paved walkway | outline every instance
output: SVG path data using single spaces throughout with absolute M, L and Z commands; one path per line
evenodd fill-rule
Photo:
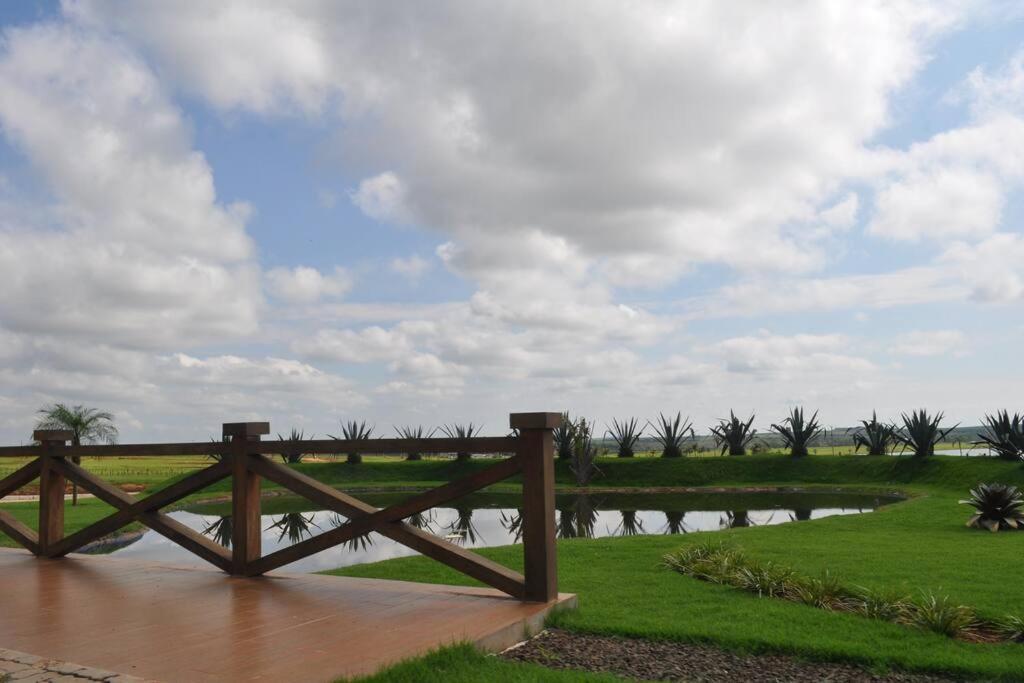
M 539 630 L 553 604 L 524 603 L 491 589 L 444 586 L 397 581 L 276 573 L 257 578 L 232 578 L 216 570 L 191 569 L 115 557 L 72 555 L 60 560 L 39 559 L 22 550 L 0 549 L 0 578 L 15 589 L 0 591 L 0 647 L 33 654 L 43 660 L 69 662 L 167 683 L 229 681 L 318 682 L 371 673 L 380 668 L 454 642 L 472 642 L 485 649 L 500 650 Z M 562 595 L 559 604 L 574 605 L 575 596 Z M 34 680 L 44 681 L 49 673 L 44 668 Z
M 143 679 L 79 665 L 51 660 L 11 650 L 0 649 L 0 682 L 21 683 L 145 683 Z

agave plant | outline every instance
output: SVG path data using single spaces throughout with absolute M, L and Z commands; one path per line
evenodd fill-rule
M 1011 417 L 1005 409 L 993 415 L 986 415 L 984 419 L 984 432 L 978 434 L 979 440 L 973 443 L 978 446 L 984 445 L 993 450 L 1000 459 L 1016 461 L 1024 457 L 1024 417 L 1016 413 Z
M 750 428 L 754 419 L 753 413 L 745 423 L 730 410 L 730 419 L 719 419 L 719 424 L 711 427 L 710 431 L 723 455 L 728 451 L 729 455 L 741 456 L 746 454 L 746 447 L 756 434 L 756 429 Z
M 654 438 L 662 447 L 662 457 L 669 458 L 681 457 L 683 453 L 683 444 L 688 432 L 692 438 L 696 438 L 691 422 L 688 417 L 684 420 L 681 416 L 681 412 L 677 412 L 674 420 L 660 413 L 657 426 L 648 421 L 648 425 L 653 432 Z
M 447 533 L 444 537 L 460 545 L 468 543 L 475 545 L 478 541 L 480 537 L 472 518 L 474 510 L 470 505 L 461 502 L 455 504 L 454 508 L 456 515 L 455 519 L 446 526 Z
M 678 535 L 688 533 L 684 522 L 686 511 L 665 511 L 666 522 L 661 532 L 670 535 Z
M 598 513 L 596 507 L 588 494 L 577 494 L 569 504 L 559 509 L 557 532 L 558 538 L 594 538 L 596 522 L 598 521 Z
M 574 422 L 572 421 L 568 412 L 562 413 L 562 423 L 553 431 L 554 443 L 558 459 L 565 460 L 570 460 L 573 454 L 576 426 Z
M 781 424 L 772 424 L 770 428 L 780 434 L 792 457 L 803 457 L 808 455 L 808 444 L 823 431 L 817 420 L 817 412 L 815 412 L 809 420 L 805 420 L 802 407 L 794 407 L 789 416 L 783 420 Z
M 472 423 L 466 424 L 455 424 L 442 426 L 441 429 L 449 438 L 461 441 L 466 441 L 480 434 L 483 426 L 477 426 Z M 467 450 L 459 450 L 456 455 L 457 461 L 468 461 L 472 458 L 472 454 Z
M 895 437 L 903 446 L 904 451 L 908 448 L 912 450 L 914 457 L 927 457 L 934 454 L 935 446 L 959 425 L 943 430 L 940 425 L 944 414 L 940 412 L 931 417 L 925 409 L 913 411 L 909 416 L 905 413 L 901 414 L 903 428 L 895 432 Z
M 201 532 L 205 535 L 211 537 L 214 541 L 227 548 L 231 548 L 233 536 L 233 518 L 230 516 L 222 516 L 212 523 L 206 526 Z
M 373 431 L 373 427 L 369 426 L 365 421 L 359 422 L 353 420 L 346 422 L 342 422 L 342 437 L 328 435 L 331 439 L 355 442 L 362 442 L 370 439 Z M 360 464 L 362 461 L 362 453 L 350 451 L 347 455 L 347 464 Z
M 347 549 L 354 552 L 359 551 L 364 551 L 373 546 L 374 540 L 371 532 L 367 532 L 363 534 L 352 538 L 342 544 Z M 349 522 L 348 518 L 338 513 L 334 513 L 329 519 L 331 526 L 337 528 L 343 526 Z
M 523 510 L 517 509 L 514 513 L 510 512 L 501 511 L 500 516 L 500 524 L 506 531 L 513 536 L 513 543 L 519 543 L 521 539 L 523 531 Z
M 987 484 L 982 483 L 971 490 L 969 499 L 960 501 L 960 503 L 969 505 L 977 511 L 967 522 L 967 527 L 984 528 L 996 533 L 999 529 L 1020 529 L 1024 523 L 1024 497 L 1015 486 L 995 483 Z
M 435 428 L 428 433 L 423 426 L 404 426 L 393 428 L 400 438 L 410 440 L 418 440 L 430 438 L 438 430 Z M 408 451 L 406 454 L 406 460 L 411 461 L 417 461 L 422 459 L 422 454 L 417 451 Z
M 630 458 L 634 457 L 634 447 L 641 436 L 643 431 L 639 426 L 639 422 L 635 417 L 621 422 L 614 418 L 611 427 L 607 430 L 606 434 L 616 443 L 618 451 L 618 457 L 623 458 Z
M 292 427 L 288 437 L 284 437 L 280 434 L 277 435 L 282 444 L 282 452 L 280 456 L 285 464 L 296 464 L 301 462 L 306 454 L 302 453 L 300 449 L 300 442 L 307 440 L 303 431 Z M 314 438 L 311 434 L 310 439 Z
M 853 441 L 857 452 L 863 446 L 867 451 L 867 455 L 878 456 L 886 455 L 895 443 L 897 439 L 895 426 L 887 423 L 880 423 L 877 419 L 877 413 L 873 411 L 871 420 L 861 420 L 861 427 L 854 432 Z
M 577 485 L 581 487 L 587 487 L 594 476 L 602 473 L 596 464 L 597 449 L 592 440 L 592 429 L 585 418 L 580 418 L 574 428 L 573 453 L 569 465 L 570 470 L 574 475 Z
M 646 533 L 641 519 L 637 517 L 637 510 L 620 510 L 621 521 L 613 534 L 624 537 L 642 535 Z

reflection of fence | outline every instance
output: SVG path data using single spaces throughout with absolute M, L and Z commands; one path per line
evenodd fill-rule
M 270 433 L 268 422 L 224 423 L 223 432 L 231 441 L 128 445 L 70 446 L 71 432 L 41 429 L 33 435 L 40 445 L 0 448 L 0 457 L 30 457 L 34 459 L 0 481 L 0 499 L 39 478 L 40 499 L 38 532 L 0 509 L 0 530 L 38 556 L 57 558 L 137 521 L 228 573 L 253 577 L 375 531 L 516 598 L 546 602 L 556 599 L 553 431 L 562 421 L 559 413 L 512 413 L 510 421 L 518 436 L 469 438 L 381 439 L 356 441 L 318 440 L 262 442 L 259 436 Z M 393 452 L 511 454 L 486 468 L 381 510 L 265 456 L 290 451 L 313 454 Z M 517 475 L 522 475 L 524 574 L 520 574 L 403 521 L 426 510 Z M 260 530 L 260 480 L 267 479 L 349 519 L 347 523 L 267 555 L 262 554 Z M 210 455 L 220 460 L 140 500 L 131 496 L 73 462 L 72 458 L 126 456 Z M 231 550 L 159 511 L 163 508 L 228 477 L 232 480 Z M 114 513 L 70 535 L 64 536 L 64 495 L 66 479 L 76 483 L 116 509 Z

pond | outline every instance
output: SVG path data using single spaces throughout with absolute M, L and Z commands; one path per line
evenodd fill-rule
M 845 492 L 698 492 L 665 494 L 561 494 L 556 497 L 558 537 L 563 538 L 591 538 L 653 534 L 679 534 L 739 527 L 765 526 L 867 512 L 903 498 L 892 495 Z M 520 543 L 521 517 L 519 494 L 474 494 L 405 520 L 412 524 L 468 548 Z M 298 497 L 282 496 L 263 499 L 262 542 L 264 555 L 345 523 L 346 519 L 335 512 L 310 509 L 308 502 Z M 374 532 L 284 567 L 291 572 L 312 572 L 415 554 L 415 552 Z M 201 567 L 204 562 L 153 531 L 138 534 L 115 537 L 95 545 L 86 551 Z M 229 547 L 231 534 L 230 503 L 205 504 L 169 513 L 171 517 Z M 378 507 L 386 507 L 412 494 L 361 494 L 357 496 Z

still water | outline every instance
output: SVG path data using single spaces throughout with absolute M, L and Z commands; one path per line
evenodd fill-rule
M 858 493 L 702 493 L 672 494 L 574 494 L 557 496 L 557 531 L 559 538 L 591 538 L 653 534 L 677 534 L 798 522 L 832 516 L 864 513 L 901 499 L 893 496 Z M 521 524 L 520 496 L 512 494 L 474 494 L 410 518 L 405 521 L 467 548 L 506 545 L 520 542 Z M 262 537 L 264 555 L 345 523 L 346 519 L 335 512 L 309 509 L 309 503 L 298 497 L 282 496 L 263 500 Z M 374 532 L 286 566 L 287 571 L 310 572 L 416 554 L 415 552 Z M 93 552 L 201 567 L 204 562 L 154 532 L 148 531 L 133 537 L 123 537 L 92 548 Z M 229 547 L 231 534 L 230 505 L 209 504 L 169 513 L 173 518 Z M 365 494 L 358 497 L 382 508 L 412 494 Z

